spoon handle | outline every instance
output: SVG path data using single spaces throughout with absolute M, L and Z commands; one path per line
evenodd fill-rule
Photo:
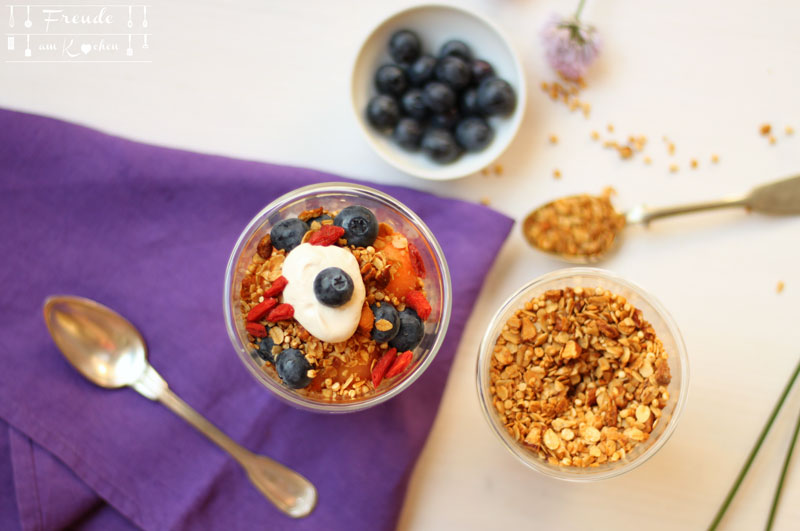
M 253 485 L 268 499 L 282 511 L 291 517 L 298 518 L 308 516 L 314 508 L 317 500 L 317 492 L 313 484 L 300 474 L 267 457 L 255 454 L 239 445 L 170 390 L 166 382 L 149 363 L 140 379 L 132 385 L 135 390 L 147 398 L 161 403 L 190 424 L 234 458 L 245 470 Z
M 313 509 L 316 503 L 317 493 L 313 484 L 300 474 L 267 457 L 255 454 L 239 445 L 170 390 L 166 387 L 156 399 L 197 429 L 233 457 L 245 470 L 254 486 L 280 509 L 290 516 L 297 518 L 307 516 Z
M 653 220 L 682 214 L 733 207 L 747 207 L 748 196 L 742 196 L 733 198 L 675 206 L 671 207 L 651 208 L 644 205 L 640 205 L 632 209 L 625 214 L 627 224 L 647 224 Z
M 267 457 L 254 454 L 241 446 L 230 438 L 167 388 L 158 396 L 157 400 L 192 425 L 237 460 L 247 473 L 254 486 L 280 509 L 289 515 L 297 518 L 307 516 L 314 508 L 317 496 L 315 487 L 304 476 Z

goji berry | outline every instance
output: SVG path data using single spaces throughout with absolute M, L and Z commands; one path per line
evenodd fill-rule
M 273 250 L 271 243 L 271 237 L 268 233 L 260 240 L 257 249 L 257 253 L 260 257 L 265 259 L 269 259 Z
M 408 243 L 408 249 L 412 266 L 416 275 L 421 278 L 424 278 L 426 274 L 426 270 L 424 264 L 421 254 L 417 247 L 412 243 Z
M 244 326 L 249 334 L 257 338 L 266 337 L 267 333 L 265 326 L 259 323 L 249 322 Z
M 333 225 L 323 225 L 320 229 L 312 233 L 309 237 L 307 241 L 313 245 L 328 246 L 335 243 L 343 236 L 345 232 L 344 228 Z
M 392 364 L 397 356 L 397 351 L 394 347 L 384 353 L 372 370 L 372 381 L 375 388 L 377 388 L 381 382 L 387 370 Z
M 275 322 L 283 320 L 287 320 L 292 318 L 294 314 L 294 309 L 291 305 L 286 303 L 282 303 L 270 311 L 267 315 L 266 319 L 271 322 Z
M 385 375 L 385 378 L 388 379 L 398 375 L 409 365 L 412 359 L 413 355 L 411 351 L 405 351 L 396 358 L 391 366 Z
M 268 298 L 254 307 L 249 311 L 246 317 L 246 321 L 255 322 L 261 320 L 270 310 L 278 304 L 278 300 L 274 298 Z
M 407 307 L 408 306 L 415 310 L 419 317 L 424 321 L 429 317 L 432 311 L 431 305 L 429 303 L 422 292 L 418 291 L 410 291 L 405 295 Z
M 280 276 L 272 282 L 271 287 L 264 292 L 264 297 L 275 297 L 282 292 L 288 283 L 288 280 L 284 276 Z

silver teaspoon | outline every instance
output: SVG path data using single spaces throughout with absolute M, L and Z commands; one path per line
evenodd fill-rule
M 141 334 L 128 320 L 112 310 L 92 300 L 71 296 L 51 296 L 45 300 L 44 316 L 48 329 L 56 344 L 67 359 L 85 378 L 102 387 L 115 388 L 130 386 L 144 396 L 162 404 L 193 426 L 230 455 L 243 467 L 254 486 L 279 509 L 291 517 L 299 518 L 309 515 L 317 502 L 317 492 L 313 484 L 300 474 L 267 457 L 255 454 L 236 443 L 172 392 L 165 381 L 147 361 L 147 347 Z
M 643 204 L 635 206 L 623 214 L 614 212 L 607 197 L 576 196 L 547 203 L 528 214 L 522 225 L 523 233 L 528 243 L 539 250 L 573 263 L 593 263 L 602 260 L 611 251 L 619 246 L 621 230 L 627 225 L 647 224 L 656 219 L 683 214 L 733 207 L 742 207 L 751 211 L 772 215 L 800 215 L 800 175 L 756 187 L 747 194 L 718 200 L 670 207 L 651 208 Z M 590 198 L 597 203 L 592 210 L 609 213 L 607 217 L 597 216 L 590 222 L 589 231 L 593 236 L 587 240 L 585 227 L 581 225 L 578 210 L 587 211 L 586 204 L 581 204 L 565 218 L 564 212 L 569 210 L 569 201 L 577 201 Z M 577 230 L 578 240 L 583 239 L 586 246 L 592 248 L 591 253 L 571 252 L 558 252 L 559 236 L 567 234 L 572 230 Z M 572 249 L 580 249 L 582 241 L 570 242 Z M 566 221 L 560 229 L 563 234 L 556 234 L 551 228 L 559 226 Z M 593 237 L 596 244 L 598 236 L 602 238 L 602 245 L 591 245 Z M 624 219 L 624 223 L 616 222 L 615 217 Z

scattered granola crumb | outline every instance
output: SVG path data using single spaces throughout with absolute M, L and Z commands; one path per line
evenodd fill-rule
M 698 166 L 698 161 L 695 159 L 691 159 L 690 164 L 690 165 L 692 169 L 696 169 Z
M 794 129 L 790 126 L 786 125 L 785 130 L 786 135 L 791 135 L 794 133 Z
M 614 132 L 614 128 L 613 124 L 608 124 L 607 126 L 607 130 L 610 132 Z
M 674 155 L 675 151 L 675 145 L 667 136 L 663 136 L 662 139 L 663 141 L 666 145 L 669 155 Z
M 580 100 L 578 96 L 582 88 L 585 88 L 585 83 L 582 79 L 574 80 L 565 79 L 562 75 L 561 82 L 542 82 L 540 86 L 543 92 L 549 96 L 553 101 L 560 101 L 564 103 L 572 113 L 580 108 L 585 118 L 588 118 L 591 107 L 589 103 Z
M 759 131 L 762 136 L 766 136 L 770 134 L 771 132 L 771 125 L 767 123 L 765 123 L 760 127 Z
M 483 197 L 480 199 L 480 203 L 485 206 L 488 206 L 490 203 L 490 199 L 487 197 Z
M 776 292 L 779 293 L 783 292 L 785 285 L 783 281 L 779 281 L 777 284 L 776 288 Z
M 769 139 L 769 143 L 772 145 L 774 145 L 776 142 L 776 138 L 772 135 L 770 135 Z
M 711 162 L 715 164 L 719 162 L 719 156 L 716 154 L 712 154 L 711 158 Z
M 503 174 L 503 166 L 500 164 L 496 164 L 494 168 L 494 173 L 499 176 Z
M 621 159 L 626 160 L 631 158 L 634 156 L 634 152 L 641 152 L 646 141 L 644 136 L 635 137 L 630 135 L 628 144 L 621 144 L 616 141 L 610 140 L 603 142 L 604 147 L 613 149 L 617 151 Z
M 680 167 L 676 164 L 671 164 L 669 167 L 669 171 L 673 173 L 674 173 L 678 172 L 679 168 Z
M 650 164 L 652 163 L 652 159 L 648 156 L 645 156 L 643 160 L 645 164 L 649 165 Z
M 561 170 L 555 169 L 553 172 L 553 177 L 556 179 L 560 179 L 562 175 L 560 171 Z
M 481 169 L 481 174 L 484 176 L 488 176 L 490 175 L 490 171 L 489 168 L 485 168 Z
M 599 133 L 596 131 L 592 131 L 591 134 L 591 138 L 596 141 L 597 140 L 599 139 Z
M 558 136 L 554 134 L 551 134 L 549 137 L 549 142 L 552 144 L 557 144 L 559 139 L 558 140 Z

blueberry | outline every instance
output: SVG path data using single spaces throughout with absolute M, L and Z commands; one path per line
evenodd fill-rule
M 323 214 L 319 216 L 308 220 L 309 227 L 312 223 L 317 222 L 321 225 L 323 221 L 327 220 L 331 220 L 333 219 L 330 215 L 326 214 Z
M 471 78 L 471 69 L 469 63 L 456 56 L 452 55 L 444 57 L 440 60 L 436 68 L 436 78 L 440 81 L 450 86 L 455 91 L 459 91 L 469 85 Z
M 386 320 L 392 325 L 391 329 L 384 331 L 379 330 L 377 327 L 373 326 L 371 336 L 373 340 L 379 343 L 389 342 L 396 337 L 399 331 L 399 314 L 395 307 L 387 303 L 377 303 L 370 306 L 374 316 L 374 322 L 376 323 L 381 320 Z
M 476 60 L 471 63 L 472 84 L 477 85 L 485 79 L 494 76 L 494 70 L 491 64 L 483 60 Z
M 311 369 L 311 366 L 304 356 L 302 352 L 292 347 L 281 352 L 277 357 L 275 364 L 276 371 L 285 385 L 294 389 L 299 389 L 307 387 L 312 380 L 307 375 L 307 371 Z
M 516 103 L 516 96 L 514 91 L 510 84 L 504 80 L 497 78 L 488 78 L 481 82 L 478 88 L 478 106 L 485 115 L 508 115 L 514 110 Z
M 380 93 L 396 96 L 402 95 L 408 87 L 408 81 L 405 72 L 399 67 L 395 65 L 383 65 L 377 71 L 375 75 L 375 85 Z
M 456 96 L 453 90 L 446 84 L 434 81 L 426 84 L 423 90 L 423 95 L 425 103 L 430 110 L 435 113 L 442 113 L 449 110 L 455 106 L 456 100 Z
M 395 338 L 389 342 L 389 346 L 397 349 L 398 352 L 404 352 L 410 350 L 414 350 L 422 341 L 424 334 L 424 326 L 422 321 L 415 311 L 410 308 L 405 308 L 399 315 L 399 330 Z
M 389 52 L 392 58 L 397 62 L 407 64 L 416 60 L 419 56 L 421 52 L 421 43 L 419 38 L 416 33 L 408 30 L 399 30 L 392 35 L 389 42 Z
M 440 57 L 455 56 L 467 61 L 471 61 L 472 57 L 472 52 L 468 45 L 459 40 L 450 40 L 445 43 L 440 50 Z
M 398 145 L 407 150 L 412 151 L 418 151 L 423 133 L 423 128 L 419 121 L 413 118 L 401 118 L 393 133 L 393 138 Z
M 428 81 L 432 80 L 436 69 L 437 61 L 432 55 L 424 55 L 420 57 L 410 65 L 407 71 L 407 76 L 412 86 L 424 86 Z
M 427 118 L 428 110 L 424 98 L 422 90 L 418 89 L 410 89 L 402 96 L 401 105 L 403 112 L 407 115 L 414 118 L 421 119 Z
M 460 150 L 451 133 L 447 129 L 433 128 L 427 131 L 423 137 L 422 142 L 422 149 L 431 159 L 438 163 L 448 163 L 457 159 L 460 154 Z
M 328 267 L 319 272 L 314 279 L 313 286 L 314 293 L 318 301 L 327 306 L 336 307 L 341 306 L 346 303 L 351 299 L 354 289 L 353 281 L 349 274 L 340 268 L 336 267 Z
M 455 138 L 459 145 L 469 152 L 477 152 L 482 150 L 491 143 L 494 133 L 492 129 L 484 119 L 479 117 L 470 117 L 464 119 L 457 124 L 455 131 Z
M 478 99 L 477 96 L 477 89 L 473 88 L 469 88 L 462 93 L 460 99 L 460 105 L 459 107 L 462 114 L 466 116 L 472 116 L 481 114 L 477 104 Z
M 378 234 L 378 223 L 374 214 L 368 209 L 362 206 L 356 206 L 345 207 L 334 219 L 334 225 L 339 226 L 345 229 L 345 238 L 348 244 L 358 247 L 366 247 L 373 244 Z
M 271 350 L 275 347 L 273 340 L 268 336 L 259 341 L 255 353 L 261 360 L 274 364 L 274 356 Z
M 393 97 L 386 95 L 379 95 L 374 97 L 369 101 L 367 109 L 367 117 L 372 126 L 379 130 L 390 130 L 395 126 L 400 116 L 400 111 L 397 102 Z
M 452 130 L 458 122 L 460 118 L 458 111 L 454 108 L 447 111 L 433 116 L 430 121 L 430 126 L 433 128 L 441 128 L 443 129 Z
M 274 225 L 270 231 L 271 241 L 274 248 L 285 250 L 287 253 L 296 247 L 301 243 L 303 237 L 309 229 L 308 224 L 297 218 L 289 218 L 281 221 Z

